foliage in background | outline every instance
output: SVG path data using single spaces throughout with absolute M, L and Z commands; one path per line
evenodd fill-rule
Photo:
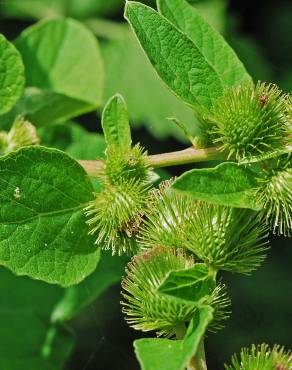
M 105 66 L 105 91 L 103 101 L 118 91 L 124 95 L 128 103 L 130 117 L 136 127 L 144 124 L 153 135 L 160 138 L 172 135 L 181 140 L 185 140 L 182 133 L 170 122 L 164 118 L 176 116 L 187 128 L 194 135 L 200 132 L 193 113 L 166 89 L 157 78 L 133 37 L 125 26 L 98 19 L 87 19 L 97 15 L 101 16 L 121 8 L 122 4 L 118 1 L 94 3 L 89 1 L 40 2 L 35 0 L 30 2 L 14 2 L 2 4 L 2 9 L 7 16 L 13 16 L 38 19 L 48 15 L 64 14 L 81 19 L 100 37 L 101 46 L 82 25 L 71 20 L 46 21 L 25 31 L 16 41 L 16 46 L 21 53 L 26 69 L 26 89 L 24 95 L 11 112 L 1 117 L 0 127 L 8 128 L 20 112 L 39 126 L 46 126 L 39 129 L 42 144 L 62 149 L 77 159 L 104 158 L 105 143 L 101 135 L 88 133 L 76 124 L 67 121 L 84 113 L 101 107 L 101 93 L 103 82 L 103 58 Z M 79 285 L 67 289 L 62 300 L 59 287 L 51 290 L 54 297 L 49 302 L 47 311 L 43 312 L 29 308 L 33 317 L 28 319 L 36 336 L 36 352 L 41 348 L 39 359 L 30 368 L 61 368 L 72 347 L 72 337 L 61 325 L 81 311 L 80 302 L 84 305 L 88 304 L 109 285 L 120 280 L 125 262 L 117 257 L 113 260 L 108 255 L 108 259 L 102 258 L 96 272 Z M 214 25 L 222 30 L 224 26 L 224 3 L 217 1 L 208 1 L 198 4 L 202 12 L 209 15 Z M 32 193 L 37 183 L 32 182 L 23 182 L 16 176 L 2 207 L 15 207 L 22 195 L 22 189 L 30 188 Z M 18 284 L 19 279 L 23 279 L 24 291 L 37 291 L 43 298 L 48 298 L 50 294 L 43 283 L 33 282 L 26 278 L 17 278 L 8 273 L 2 289 Z M 78 203 L 73 194 L 57 186 L 55 178 L 64 178 L 65 173 L 75 180 L 77 172 L 70 172 L 59 166 L 61 155 L 56 153 L 56 173 L 50 173 L 51 177 L 44 180 L 55 190 L 61 191 Z M 19 257 L 19 264 L 10 262 L 6 255 L 2 256 L 4 263 L 20 273 L 28 273 L 34 277 L 41 277 L 42 271 L 32 271 L 16 248 L 15 252 Z M 20 324 L 18 315 L 12 315 L 14 332 L 10 327 L 11 339 L 3 351 L 12 346 L 23 350 L 19 355 L 25 357 L 30 361 L 29 354 L 32 347 L 25 349 L 22 343 L 15 342 L 16 334 Z M 47 210 L 41 207 L 41 213 L 60 213 L 60 222 L 51 225 L 53 231 L 64 227 L 62 222 L 67 222 L 62 211 L 70 209 L 68 214 L 71 219 L 71 204 L 63 204 L 60 197 L 60 208 Z M 64 258 L 64 264 L 57 265 L 58 277 L 53 276 L 50 281 L 57 281 L 64 285 L 79 280 L 76 274 L 69 283 L 64 270 L 71 259 Z M 28 150 L 19 156 L 11 154 L 16 172 L 19 160 L 32 161 Z M 138 356 L 147 356 L 148 348 L 143 340 L 136 345 Z M 13 106 L 4 95 L 3 114 Z M 37 160 L 32 165 L 30 174 L 34 177 L 39 172 Z M 21 81 L 21 60 L 12 65 L 19 70 L 16 74 Z M 190 342 L 193 335 L 198 337 L 197 329 L 190 326 L 189 330 Z M 75 59 L 76 73 L 66 74 L 72 63 Z M 37 244 L 37 256 L 35 261 L 42 261 L 42 250 Z M 93 179 L 89 189 L 100 190 L 100 185 Z M 24 298 L 20 291 L 15 307 L 23 308 L 20 300 Z M 113 264 L 111 271 L 117 270 L 117 275 L 108 274 L 106 266 Z M 249 41 L 240 40 L 238 48 L 244 48 Z M 30 228 L 33 215 L 25 216 L 23 221 L 27 219 Z M 3 355 L 3 367 L 12 360 Z M 42 316 L 47 318 L 41 328 L 38 322 Z M 59 353 L 58 340 L 62 340 L 63 353 Z M 184 366 L 188 360 L 176 357 L 181 362 L 178 366 Z M 5 180 L 5 165 L 3 160 L 2 173 L 2 179 Z M 24 206 L 31 206 L 29 198 L 25 197 Z M 197 347 L 192 347 L 186 356 L 197 351 Z M 21 206 L 17 212 L 17 217 L 23 217 Z M 103 281 L 104 286 L 95 286 L 98 279 Z M 7 337 L 7 330 L 3 326 L 2 336 Z M 56 249 L 54 240 L 51 247 L 54 255 Z M 28 224 L 17 218 L 25 229 Z M 93 295 L 88 300 L 88 286 Z M 19 364 L 9 365 L 13 369 L 18 369 Z M 40 244 L 47 246 L 46 240 L 39 240 Z M 169 343 L 165 342 L 166 354 L 169 350 Z M 75 232 L 73 225 L 69 224 L 70 232 Z M 250 70 L 257 67 L 253 60 Z M 6 307 L 5 315 L 12 316 Z M 65 249 L 61 251 L 65 256 L 69 251 Z M 50 151 L 49 157 L 54 158 L 54 152 Z M 5 234 L 9 235 L 11 230 L 5 229 Z M 52 311 L 52 301 L 57 307 Z M 17 99 L 16 91 L 11 99 Z M 6 200 L 12 198 L 11 206 Z M 21 88 L 22 83 L 18 82 L 16 86 Z M 95 268 L 87 265 L 88 271 Z M 55 263 L 54 259 L 48 258 L 51 263 Z M 65 47 L 58 48 L 61 42 Z M 51 269 L 49 263 L 46 272 Z M 79 258 L 75 264 L 80 265 Z M 8 222 L 16 222 L 10 218 Z M 97 77 L 92 81 L 92 75 Z M 37 214 L 39 209 L 33 209 Z M 34 306 L 28 302 L 28 307 Z M 202 326 L 206 325 L 203 319 Z M 210 16 L 210 8 L 213 12 Z M 80 71 L 83 75 L 80 79 Z M 95 257 L 93 264 L 97 262 Z

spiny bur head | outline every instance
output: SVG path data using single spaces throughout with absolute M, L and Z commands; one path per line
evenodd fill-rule
M 255 88 L 250 85 L 244 85 L 234 88 L 230 88 L 226 90 L 222 97 L 219 98 L 212 109 L 212 120 L 215 126 L 210 130 L 214 143 L 219 144 L 221 150 L 229 152 L 229 157 L 234 157 L 239 160 L 258 155 L 270 151 L 282 148 L 289 142 L 287 119 L 287 97 L 273 84 L 258 83 Z
M 96 244 L 101 244 L 102 248 L 107 249 L 112 249 L 113 254 L 123 254 L 121 253 L 134 254 L 137 250 L 137 244 L 134 237 L 138 230 L 145 212 L 145 208 L 147 203 L 150 184 L 149 183 L 149 173 L 150 169 L 145 160 L 146 155 L 141 146 L 137 145 L 131 149 L 114 146 L 107 147 L 107 157 L 104 168 L 97 174 L 102 186 L 102 191 L 99 193 L 94 193 L 94 198 L 85 209 L 85 213 L 88 219 L 87 222 L 90 227 L 90 234 L 97 234 Z
M 179 302 L 175 299 L 158 293 L 157 289 L 166 277 L 169 272 L 173 270 L 179 270 L 190 267 L 194 264 L 193 258 L 188 258 L 182 251 L 160 247 L 156 247 L 139 255 L 135 256 L 128 266 L 126 271 L 127 275 L 122 281 L 123 295 L 124 300 L 122 303 L 127 322 L 134 328 L 138 330 L 147 331 L 156 330 L 161 335 L 173 336 L 173 329 L 178 325 L 187 321 L 190 321 L 196 309 L 196 305 Z
M 99 193 L 94 193 L 94 198 L 85 209 L 85 213 L 88 219 L 87 223 L 90 227 L 90 234 L 97 235 L 96 244 L 100 244 L 103 249 L 112 249 L 113 254 L 120 254 L 125 253 L 132 254 L 136 252 L 136 243 L 132 238 L 137 232 L 143 216 L 148 197 L 148 187 L 143 183 L 133 180 L 129 180 L 128 182 L 124 182 L 117 185 L 112 185 L 108 183 L 103 183 L 103 190 Z
M 175 328 L 180 325 L 191 320 L 198 306 L 198 302 L 184 302 L 172 297 L 158 293 L 157 290 L 170 271 L 186 269 L 194 265 L 194 258 L 189 256 L 180 249 L 167 248 L 163 247 L 156 247 L 133 258 L 126 271 L 127 275 L 122 282 L 124 300 L 122 303 L 127 322 L 135 329 L 145 331 L 156 330 L 161 335 L 171 336 L 175 334 Z M 210 295 L 206 295 L 203 301 L 201 299 L 199 304 L 207 304 L 214 308 L 215 317 L 210 327 L 212 332 L 222 328 L 222 321 L 228 317 L 227 307 L 229 307 L 230 301 L 227 297 L 224 286 L 217 286 Z
M 246 348 L 242 349 L 239 356 L 235 355 L 232 358 L 230 366 L 225 365 L 225 370 L 290 370 L 292 366 L 292 358 L 291 351 L 285 351 L 284 347 L 277 345 L 271 348 L 266 344 L 262 344 L 257 346 L 253 345 L 250 349 Z
M 247 274 L 256 269 L 261 263 L 265 257 L 265 253 L 267 249 L 267 239 L 268 234 L 266 225 L 262 221 L 258 214 L 252 211 L 245 209 L 237 209 L 219 205 L 210 204 L 203 202 L 199 202 L 195 216 L 190 220 L 188 238 L 186 239 L 185 246 L 207 264 L 211 266 L 216 270 L 224 270 L 234 272 Z
M 5 154 L 9 153 L 18 149 L 22 147 L 31 145 L 35 145 L 39 144 L 39 139 L 36 128 L 28 121 L 26 121 L 23 117 L 19 116 L 14 120 L 13 125 L 8 133 L 4 132 L 0 132 L 0 153 Z
M 147 216 L 141 227 L 138 237 L 143 248 L 151 248 L 157 245 L 168 247 L 183 248 L 186 237 L 189 230 L 189 221 L 195 213 L 195 210 L 197 206 L 196 202 L 188 196 L 184 195 L 172 190 L 170 187 L 173 181 L 169 180 L 162 183 L 159 188 L 152 191 L 146 212 Z
M 231 305 L 231 301 L 228 295 L 226 285 L 220 282 L 215 288 L 210 296 L 206 300 L 206 304 L 210 304 L 214 309 L 213 316 L 213 320 L 208 328 L 209 331 L 214 333 L 224 328 L 224 322 L 229 318 L 231 313 L 230 309 Z
M 266 219 L 267 224 L 270 224 L 273 231 L 275 233 L 281 234 L 285 236 L 291 236 L 292 232 L 292 156 L 290 153 L 289 155 L 285 155 L 271 161 L 269 163 L 264 169 L 266 176 L 264 179 L 260 179 L 262 185 L 259 189 L 257 195 L 262 200 L 264 205 L 263 209 L 263 213 Z
M 265 239 L 268 235 L 267 227 L 259 216 L 253 211 L 237 209 L 197 201 L 190 197 L 181 194 L 171 189 L 168 184 L 155 191 L 146 213 L 147 217 L 141 227 L 138 237 L 143 248 L 151 248 L 156 245 L 161 245 L 165 247 L 184 248 L 192 252 L 200 259 L 217 270 L 224 270 L 242 273 L 249 273 L 258 267 L 264 259 L 267 247 Z
M 107 149 L 107 159 L 105 164 L 104 175 L 109 183 L 114 184 L 119 184 L 125 181 L 132 180 L 143 182 L 149 181 L 149 167 L 146 162 L 146 158 L 147 152 L 138 144 L 129 150 L 121 148 L 116 146 L 109 146 Z

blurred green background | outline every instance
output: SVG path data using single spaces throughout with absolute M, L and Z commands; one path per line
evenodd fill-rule
M 183 149 L 185 145 L 182 134 L 166 117 L 175 116 L 181 119 L 192 131 L 196 130 L 192 114 L 158 80 L 123 20 L 123 0 L 8 0 L 0 2 L 0 32 L 12 40 L 25 28 L 43 17 L 63 15 L 77 18 L 86 24 L 96 35 L 100 41 L 105 64 L 106 77 L 104 99 L 117 92 L 123 93 L 128 105 L 133 129 L 134 142 L 140 142 L 152 153 Z M 241 347 L 264 341 L 271 344 L 278 343 L 288 346 L 292 344 L 292 326 L 291 263 L 292 257 L 291 240 L 277 237 L 271 235 L 271 249 L 262 267 L 250 277 L 226 274 L 221 277 L 227 283 L 232 301 L 232 315 L 225 328 L 217 334 L 208 335 L 206 347 L 209 370 L 220 370 L 234 352 L 238 352 Z M 222 33 L 238 54 L 255 80 L 273 81 L 286 91 L 291 91 L 292 83 L 291 46 L 292 2 L 287 0 L 268 1 L 212 0 L 191 1 L 212 24 Z M 133 339 L 147 336 L 129 328 L 124 321 L 120 308 L 120 286 L 116 284 L 105 291 L 71 323 L 76 333 L 76 345 L 65 368 L 69 370 L 133 370 L 139 368 L 132 346 Z M 87 136 L 89 145 L 85 148 L 78 144 L 79 131 L 69 133 L 65 126 L 49 128 L 45 135 L 46 144 L 58 147 L 79 158 L 94 158 L 95 147 L 99 142 L 99 151 L 103 144 L 94 136 Z M 101 132 L 99 117 L 95 114 L 87 114 L 77 120 L 88 132 Z M 0 308 L 6 305 L 8 272 L 2 270 L 0 280 Z M 162 176 L 178 175 L 191 166 L 184 166 L 161 172 Z M 53 292 L 44 283 L 41 292 L 51 296 L 61 295 L 61 289 Z M 27 332 L 21 316 L 19 322 L 20 330 Z M 34 292 L 34 281 L 29 289 Z M 27 333 L 27 346 L 31 336 Z M 41 293 L 36 293 L 36 301 Z M 153 5 L 152 1 L 146 2 Z

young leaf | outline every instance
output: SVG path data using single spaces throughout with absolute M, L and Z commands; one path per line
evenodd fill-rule
M 175 181 L 172 186 L 175 189 L 179 191 L 190 195 L 197 199 L 217 204 L 225 205 L 233 207 L 248 208 L 255 210 L 260 210 L 262 206 L 257 198 L 255 200 L 255 191 L 259 185 L 256 178 L 256 174 L 248 167 L 240 166 L 238 164 L 225 162 L 214 168 L 200 169 L 194 169 L 186 172 Z
M 251 78 L 246 71 L 243 65 L 239 60 L 235 53 L 220 34 L 211 27 L 204 19 L 194 7 L 189 4 L 186 0 L 157 0 L 158 11 L 190 38 L 216 72 L 220 79 L 222 86 L 227 87 L 234 86 L 245 83 L 252 83 Z
M 24 277 L 18 277 L 5 269 L 1 268 L 0 273 L 0 340 L 1 344 L 0 349 L 0 368 L 12 370 L 26 369 L 35 370 L 62 370 L 72 350 L 74 339 L 70 331 L 60 325 L 52 325 L 50 321 L 50 315 L 53 308 L 62 295 L 62 289 L 56 286 L 50 285 Z
M 114 284 L 120 281 L 123 274 L 125 266 L 129 259 L 124 256 L 113 256 L 108 252 L 102 252 L 100 262 L 94 272 L 81 283 L 75 286 L 66 289 L 63 298 L 58 303 L 54 309 L 51 316 L 52 322 L 62 322 L 70 320 L 77 315 L 87 306 L 91 303 L 109 287 Z
M 140 364 L 143 370 L 184 370 L 187 366 L 190 360 L 196 353 L 200 343 L 204 336 L 206 330 L 213 317 L 213 309 L 209 306 L 201 306 L 196 312 L 190 324 L 186 335 L 183 340 L 155 339 L 139 339 L 134 342 L 135 351 Z
M 110 99 L 106 105 L 103 111 L 102 118 L 102 126 L 106 142 L 108 146 L 119 147 L 126 150 L 130 150 L 132 141 L 128 114 L 126 104 L 122 96 L 118 94 Z
M 19 53 L 13 45 L 1 34 L 0 35 L 0 101 L 0 114 L 4 114 L 10 110 L 21 96 L 23 92 L 24 84 L 24 67 Z
M 214 278 L 210 274 L 207 266 L 203 263 L 199 263 L 188 269 L 176 271 L 171 271 L 166 278 L 162 284 L 158 287 L 158 292 L 186 301 L 194 303 L 195 302 L 199 302 L 201 298 L 212 293 L 216 285 Z
M 142 4 L 129 1 L 126 5 L 125 16 L 131 25 L 146 54 L 156 70 L 158 74 L 174 93 L 180 97 L 184 102 L 200 112 L 204 112 L 206 108 L 210 108 L 216 99 L 222 94 L 223 86 L 219 75 L 209 63 L 206 57 L 188 37 L 174 26 L 165 18 L 152 9 Z
M 123 32 L 119 31 L 119 39 L 108 40 L 101 45 L 105 68 L 105 90 L 104 94 L 106 99 L 110 98 L 118 91 L 123 95 L 127 103 L 132 128 L 143 125 L 154 136 L 160 138 L 165 138 L 171 135 L 178 139 L 183 140 L 184 136 L 177 127 L 169 122 L 166 117 L 175 117 L 187 124 L 192 134 L 196 134 L 198 130 L 196 121 L 192 110 L 171 92 L 156 74 L 154 69 L 145 57 L 144 53 L 130 29 L 126 27 Z M 143 82 L 137 77 L 138 76 L 143 76 Z M 113 27 L 112 23 L 108 27 Z M 104 27 L 100 30 L 103 31 Z
M 89 236 L 83 209 L 92 198 L 93 188 L 87 175 L 78 163 L 60 151 L 41 147 L 27 147 L 0 158 L 0 264 L 7 267 L 18 275 L 25 275 L 51 283 L 55 283 L 66 286 L 78 283 L 95 270 L 101 252 L 94 243 L 94 238 Z
M 65 120 L 85 112 L 91 111 L 101 104 L 103 83 L 103 67 L 98 43 L 95 37 L 81 24 L 71 19 L 56 19 L 43 21 L 26 29 L 16 41 L 15 45 L 22 55 L 26 71 L 26 87 L 35 87 L 39 90 L 30 91 L 21 103 L 29 112 L 25 112 L 32 122 L 41 124 Z M 47 119 L 44 117 L 48 114 Z

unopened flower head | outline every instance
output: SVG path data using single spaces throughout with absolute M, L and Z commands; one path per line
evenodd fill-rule
M 229 157 L 234 157 L 238 160 L 240 160 L 267 152 L 285 147 L 291 139 L 288 134 L 287 115 L 287 98 L 276 85 L 270 84 L 258 83 L 255 88 L 250 85 L 244 85 L 226 90 L 222 97 L 220 97 L 213 107 L 212 120 L 215 126 L 210 130 L 214 143 L 218 144 L 222 150 L 227 152 Z

